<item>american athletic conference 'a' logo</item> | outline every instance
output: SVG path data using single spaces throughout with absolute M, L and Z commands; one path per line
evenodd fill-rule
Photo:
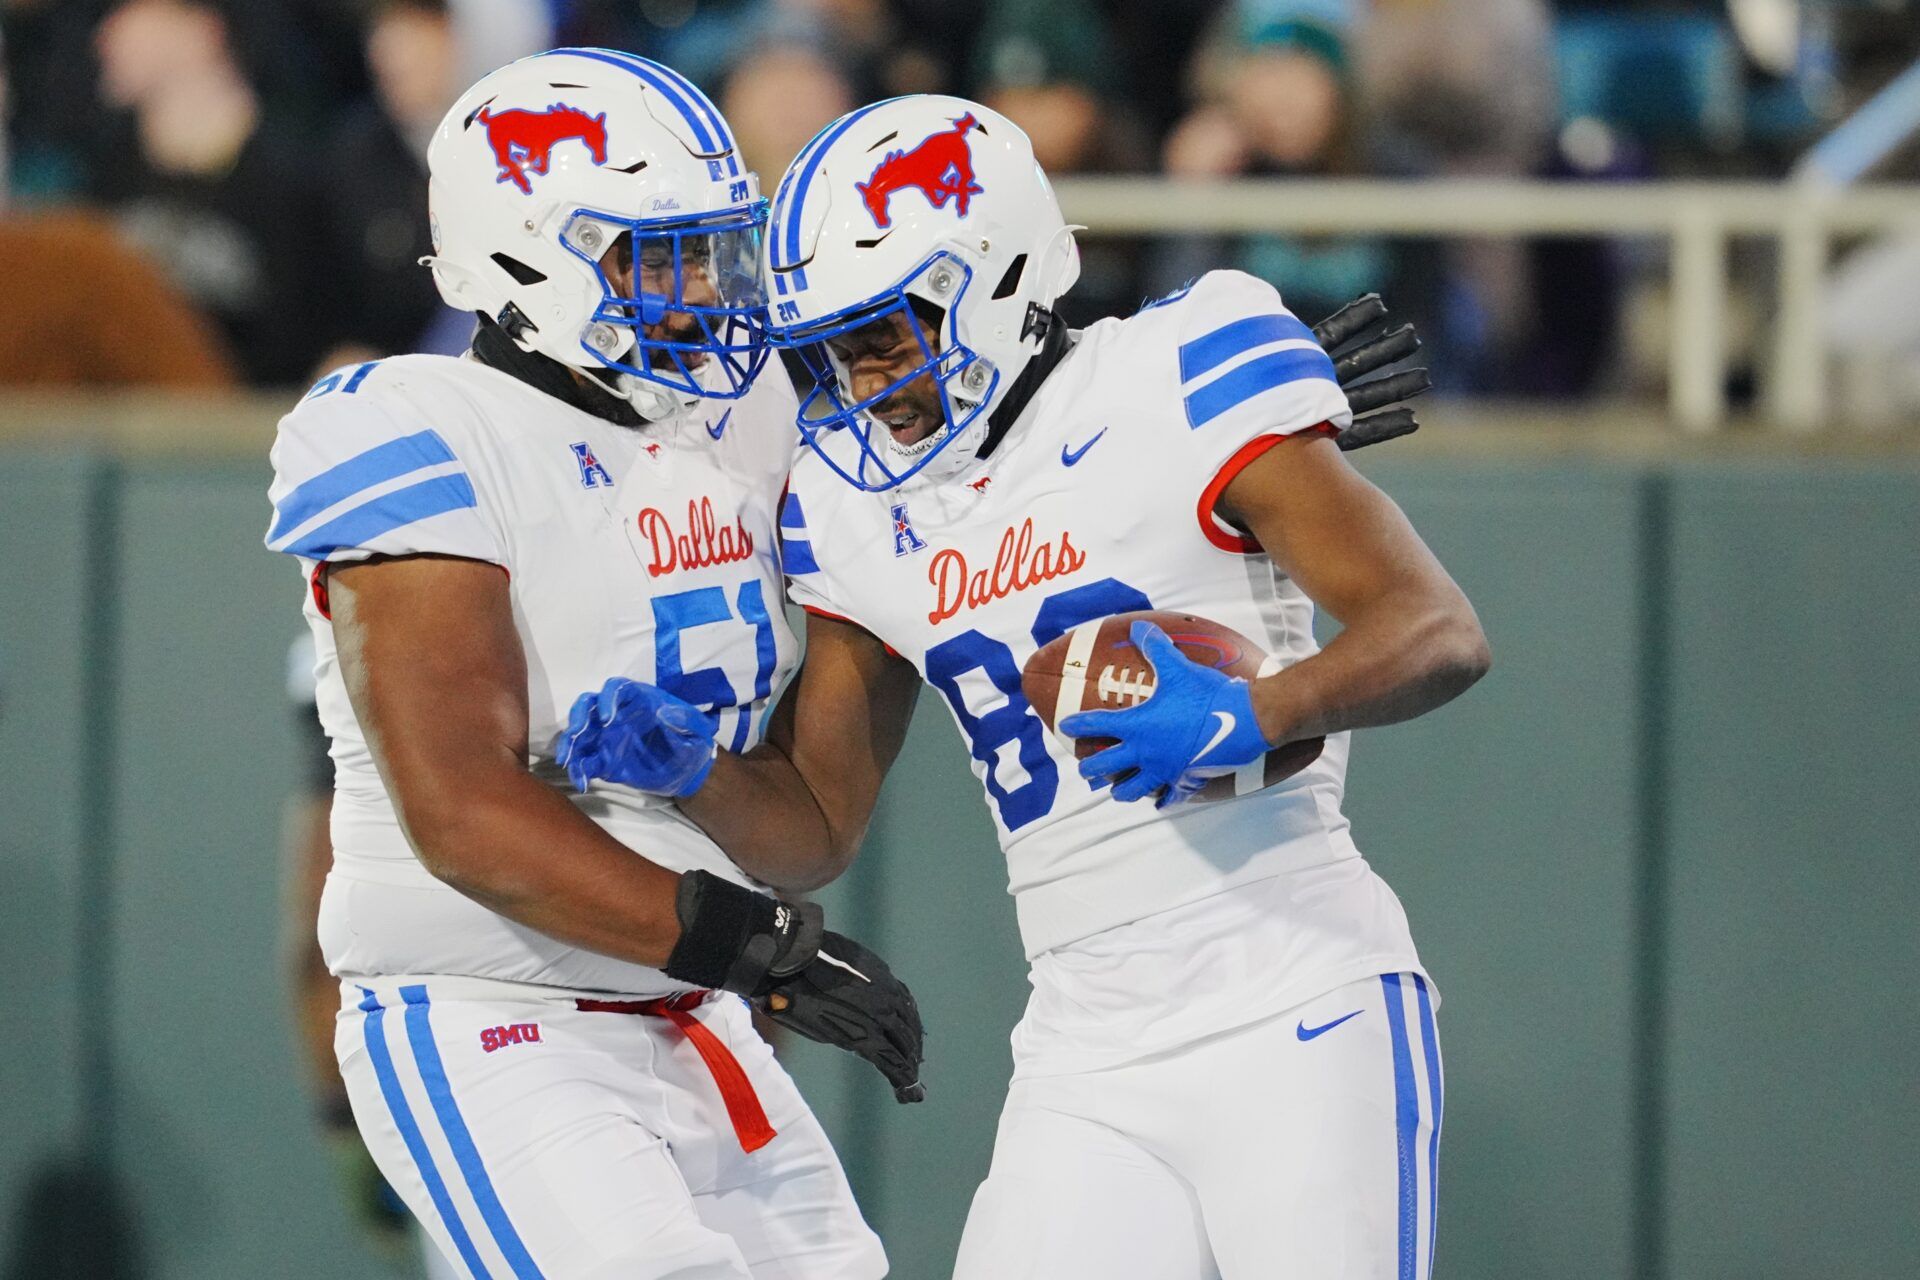
M 894 193 L 910 188 L 919 189 L 933 208 L 940 209 L 951 199 L 958 217 L 967 217 L 971 196 L 984 191 L 975 178 L 968 134 L 980 124 L 970 112 L 955 120 L 951 129 L 934 133 L 909 150 L 889 152 L 865 183 L 854 184 L 877 228 L 890 228 L 889 200 Z
M 927 544 L 913 529 L 905 502 L 892 505 L 891 510 L 893 529 L 894 553 L 897 558 L 925 549 Z
M 549 171 L 553 147 L 565 140 L 578 140 L 587 147 L 595 166 L 607 163 L 607 136 L 604 111 L 592 117 L 576 107 L 555 103 L 543 111 L 512 109 L 496 113 L 483 106 L 473 117 L 484 126 L 499 169 L 497 182 L 511 182 L 524 193 L 531 194 L 531 175 L 544 175 Z
M 598 460 L 588 442 L 574 442 L 570 447 L 577 460 L 581 474 L 581 481 L 583 488 L 591 489 L 602 486 L 611 487 L 613 482 L 605 467 Z

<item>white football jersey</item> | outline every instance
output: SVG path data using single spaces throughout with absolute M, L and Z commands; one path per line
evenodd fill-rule
M 1341 807 L 1349 735 L 1332 735 L 1316 764 L 1271 789 L 1157 812 L 1150 802 L 1120 803 L 1080 778 L 1070 741 L 1049 732 L 1021 694 L 1021 668 L 1038 648 L 1090 618 L 1150 607 L 1216 620 L 1254 639 L 1286 666 L 1315 653 L 1312 602 L 1252 543 L 1214 518 L 1213 502 L 1234 474 L 1283 436 L 1312 429 L 1344 430 L 1351 417 L 1327 356 L 1269 285 L 1239 272 L 1217 272 L 1135 316 L 1092 325 L 1044 382 L 994 453 L 953 480 L 868 495 L 843 482 L 810 452 L 797 462 L 781 518 L 790 595 L 801 606 L 854 621 L 909 660 L 948 701 L 998 826 L 1029 957 L 1247 886 L 1284 877 L 1313 892 L 1258 895 L 1266 914 L 1281 913 L 1289 993 L 1417 966 L 1403 913 L 1354 848 Z M 826 441 L 850 471 L 858 455 L 844 434 Z
M 553 747 L 576 697 L 619 675 L 654 683 L 717 715 L 721 746 L 744 751 L 762 739 L 768 709 L 795 661 L 797 644 L 784 616 L 773 516 L 793 455 L 792 388 L 776 372 L 741 401 L 703 404 L 645 428 L 626 428 L 582 411 L 472 358 L 403 355 L 325 378 L 281 423 L 273 452 L 271 548 L 299 557 L 310 583 L 321 563 L 431 552 L 489 562 L 506 570 L 527 667 L 531 764 L 592 820 L 639 854 L 674 870 L 702 869 L 749 884 L 723 852 L 666 801 L 607 783 L 575 796 L 553 764 Z M 341 976 L 458 974 L 622 993 L 652 994 L 684 989 L 654 970 L 572 947 L 497 915 L 433 877 L 413 856 L 341 681 L 322 579 L 304 606 L 315 641 L 319 709 L 335 761 L 334 864 L 321 909 L 321 939 L 329 964 Z

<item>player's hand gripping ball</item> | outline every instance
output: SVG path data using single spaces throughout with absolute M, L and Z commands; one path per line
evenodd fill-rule
M 568 728 L 555 743 L 555 758 L 577 790 L 584 792 L 593 779 L 611 781 L 656 795 L 679 797 L 691 796 L 705 781 L 717 753 L 714 721 L 696 707 L 654 685 L 619 677 L 609 680 L 598 693 L 581 694 L 571 709 Z
M 1128 802 L 1157 794 L 1157 808 L 1189 800 L 1212 801 L 1260 790 L 1302 770 L 1318 758 L 1325 740 L 1317 737 L 1274 747 L 1263 738 L 1253 711 L 1249 681 L 1279 669 L 1279 663 L 1230 627 L 1189 615 L 1143 610 L 1092 621 L 1062 635 L 1029 658 L 1022 675 L 1023 692 L 1046 724 L 1074 742 L 1082 776 L 1098 787 L 1112 781 L 1114 798 Z

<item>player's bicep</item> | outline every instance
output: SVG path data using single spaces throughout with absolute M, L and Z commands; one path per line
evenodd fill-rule
M 1457 594 L 1456 587 L 1396 504 L 1349 465 L 1333 440 L 1325 436 L 1290 437 L 1268 449 L 1236 475 L 1219 498 L 1216 513 L 1250 532 L 1278 567 L 1333 618 L 1345 622 L 1374 600 L 1408 590 Z
M 837 843 L 864 830 L 886 773 L 902 748 L 921 682 L 911 664 L 889 652 L 877 638 L 855 624 L 808 612 L 806 656 L 791 694 L 784 700 L 770 728 L 770 740 L 789 757 L 825 814 Z
M 514 622 L 507 575 L 494 564 L 442 556 L 409 556 L 334 567 L 329 572 L 328 589 L 341 670 L 352 704 L 386 784 L 410 829 L 445 816 L 443 810 L 492 769 L 526 767 L 528 710 L 525 658 Z

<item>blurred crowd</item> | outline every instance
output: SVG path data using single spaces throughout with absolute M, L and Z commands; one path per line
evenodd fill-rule
M 1531 177 L 1623 181 L 1669 176 L 1776 176 L 1852 102 L 1910 62 L 1917 48 L 1910 4 L 1778 1 L 1551 4 L 1538 0 L 0 0 L 6 123 L 0 257 L 9 292 L 0 309 L 0 383 L 297 384 L 345 361 L 403 350 L 459 351 L 470 326 L 440 305 L 426 273 L 425 143 L 447 104 L 481 72 L 543 46 L 579 44 L 624 48 L 674 64 L 717 98 L 767 188 L 814 130 L 855 104 L 898 93 L 947 90 L 979 98 L 1023 124 L 1052 174 Z M 1426 333 L 1441 388 L 1483 394 L 1582 396 L 1619 383 L 1639 282 L 1658 278 L 1644 247 L 1591 241 L 1258 237 L 1088 238 L 1070 320 L 1124 312 L 1216 265 L 1265 276 L 1309 319 L 1375 287 Z

